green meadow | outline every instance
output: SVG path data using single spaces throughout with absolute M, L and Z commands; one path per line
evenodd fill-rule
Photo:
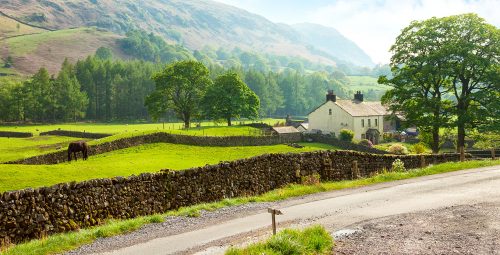
M 111 134 L 128 133 L 151 131 L 161 131 L 173 133 L 192 135 L 206 135 L 215 136 L 238 135 L 252 135 L 258 131 L 257 129 L 245 126 L 233 126 L 229 127 L 224 125 L 217 125 L 212 122 L 202 122 L 192 123 L 192 127 L 189 129 L 183 129 L 183 124 L 179 122 L 174 123 L 149 123 L 135 124 L 113 123 L 76 123 L 54 124 L 34 125 L 4 126 L 0 125 L 0 131 L 30 132 L 37 136 L 41 132 L 56 130 L 60 129 L 62 130 L 86 132 L 97 133 L 107 133 Z M 264 119 L 262 120 L 255 121 L 257 123 L 264 123 L 272 125 L 279 121 L 278 119 Z M 245 124 L 254 122 L 254 121 L 236 121 L 239 125 L 240 122 Z M 198 123 L 201 127 L 195 127 Z
M 81 160 L 52 165 L 24 165 L 18 164 L 14 165 L 0 164 L 0 192 L 33 187 L 47 186 L 63 182 L 82 181 L 89 179 L 136 175 L 147 172 L 157 172 L 162 169 L 168 169 L 177 170 L 217 163 L 221 161 L 228 161 L 256 156 L 268 153 L 302 152 L 329 149 L 335 149 L 334 147 L 322 144 L 306 143 L 304 148 L 295 148 L 285 145 L 259 146 L 231 147 L 207 147 L 162 143 L 142 145 L 92 156 L 86 161 Z

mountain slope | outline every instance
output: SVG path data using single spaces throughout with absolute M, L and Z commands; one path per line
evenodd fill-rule
M 237 8 L 213 1 L 185 0 L 153 0 L 147 1 L 119 0 L 74 0 L 70 1 L 56 0 L 0 0 L 0 11 L 12 16 L 21 21 L 52 29 L 64 29 L 85 26 L 96 26 L 121 34 L 132 28 L 139 28 L 162 36 L 168 41 L 182 44 L 191 50 L 200 49 L 206 46 L 231 48 L 238 47 L 244 50 L 249 51 L 304 58 L 310 61 L 331 65 L 335 65 L 337 59 L 354 63 L 368 63 L 359 52 L 340 54 L 338 52 L 352 49 L 359 50 L 357 46 L 340 35 L 336 35 L 328 39 L 340 39 L 338 46 L 343 50 L 337 50 L 337 41 L 330 41 L 329 47 L 316 39 L 311 40 L 288 25 L 274 23 L 262 17 Z
M 293 25 L 293 28 L 300 33 L 304 41 L 312 45 L 316 48 L 325 52 L 338 59 L 350 62 L 357 65 L 371 67 L 375 65 L 367 54 L 352 41 L 340 34 L 336 29 L 315 24 L 307 23 L 302 23 L 300 24 Z

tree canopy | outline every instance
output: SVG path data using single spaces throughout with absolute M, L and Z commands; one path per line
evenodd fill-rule
M 408 123 L 416 125 L 423 129 L 431 130 L 435 136 L 439 134 L 439 128 L 452 124 L 458 128 L 458 147 L 464 146 L 466 129 L 488 126 L 499 121 L 499 111 L 494 109 L 494 104 L 498 104 L 500 85 L 498 78 L 500 74 L 500 34 L 499 29 L 489 24 L 475 14 L 464 14 L 440 18 L 433 18 L 422 21 L 414 21 L 402 31 L 391 48 L 393 54 L 390 65 L 394 76 L 391 80 L 381 76 L 380 83 L 390 84 L 395 87 L 384 95 L 383 100 L 392 110 L 403 114 Z M 433 151 L 438 143 L 434 138 Z
M 260 104 L 260 101 L 258 97 L 241 79 L 237 73 L 231 71 L 217 77 L 213 85 L 208 88 L 202 103 L 205 116 L 215 120 L 222 119 L 226 120 L 229 126 L 231 126 L 231 119 L 243 117 L 253 119 L 257 118 Z
M 146 102 L 149 111 L 156 117 L 160 114 L 166 112 L 169 108 L 173 110 L 179 119 L 183 120 L 185 127 L 189 129 L 191 119 L 200 116 L 201 112 L 200 104 L 207 87 L 211 85 L 212 81 L 209 76 L 209 71 L 202 63 L 195 61 L 180 61 L 169 65 L 162 71 L 157 73 L 152 77 L 155 82 L 155 91 L 147 97 Z

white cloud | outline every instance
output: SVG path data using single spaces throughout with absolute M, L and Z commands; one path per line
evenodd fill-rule
M 500 26 L 500 0 L 494 0 L 361 0 L 313 0 L 305 2 L 301 0 L 288 0 L 283 8 L 277 8 L 276 4 L 283 4 L 282 0 L 217 0 L 228 4 L 233 5 L 264 16 L 272 21 L 290 23 L 311 22 L 333 27 L 337 29 L 347 37 L 354 41 L 371 56 L 374 61 L 380 63 L 387 63 L 391 57 L 388 50 L 401 30 L 413 20 L 423 20 L 434 16 L 439 17 L 472 12 L 477 13 L 488 22 L 496 26 Z

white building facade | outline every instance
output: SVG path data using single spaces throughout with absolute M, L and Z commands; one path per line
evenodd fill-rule
M 338 136 L 341 129 L 348 129 L 354 131 L 354 139 L 367 139 L 376 145 L 382 138 L 383 131 L 389 131 L 389 129 L 395 129 L 395 125 L 392 125 L 390 121 L 384 125 L 385 118 L 388 114 L 385 107 L 382 106 L 380 102 L 363 102 L 363 95 L 359 91 L 354 95 L 354 99 L 350 100 L 337 100 L 336 95 L 333 94 L 333 91 L 329 91 L 326 97 L 326 102 L 311 112 L 308 116 L 309 123 L 308 132 L 320 132 L 326 134 L 331 134 Z

